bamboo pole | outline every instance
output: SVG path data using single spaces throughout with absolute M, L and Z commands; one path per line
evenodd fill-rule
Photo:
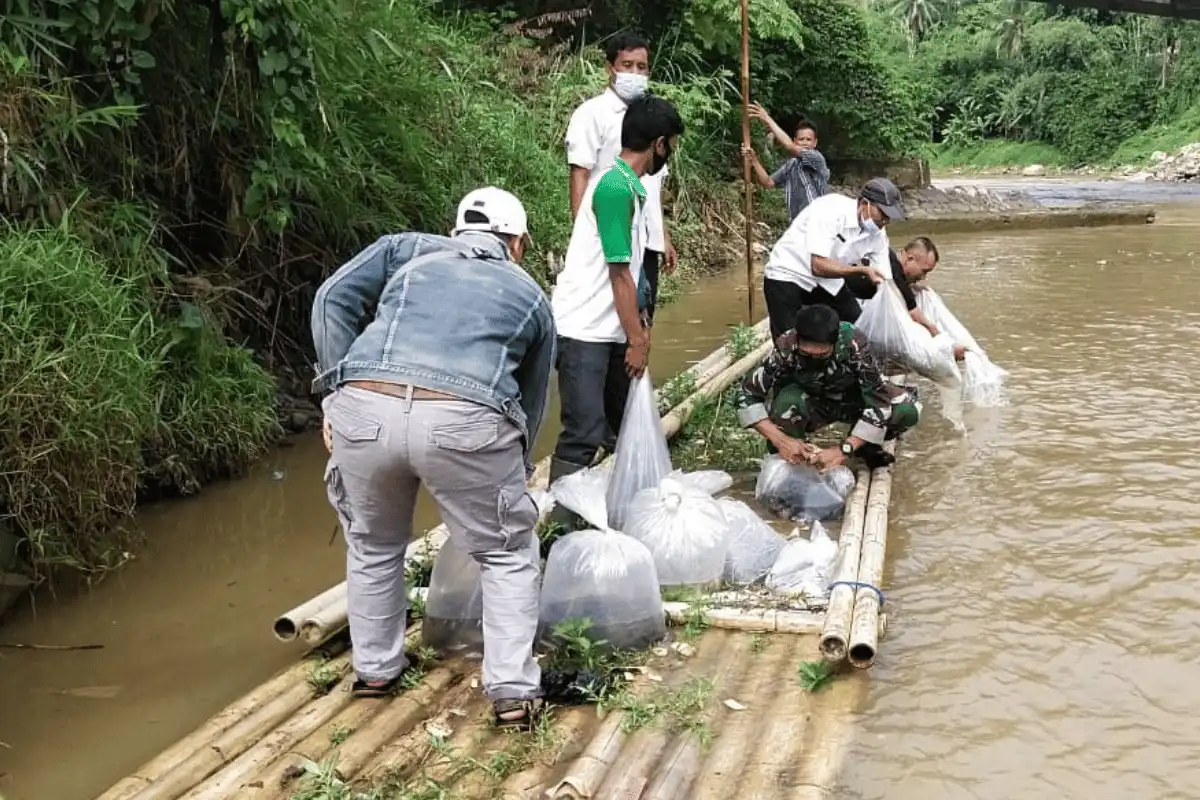
M 880 587 L 886 554 L 888 515 L 894 465 L 873 470 L 869 499 L 867 504 L 858 581 L 873 587 Z M 875 590 L 859 587 L 855 593 L 854 609 L 848 646 L 848 659 L 851 665 L 860 669 L 869 668 L 875 661 L 880 630 L 880 598 Z M 895 442 L 891 441 L 885 448 L 890 454 L 895 452 Z
M 710 397 L 727 389 L 736 380 L 768 356 L 774 344 L 767 341 L 735 364 L 725 344 L 686 371 L 706 379 L 693 394 L 662 418 L 662 429 L 669 440 L 677 434 L 702 398 Z M 317 615 L 300 615 L 299 611 L 315 601 L 310 600 L 282 615 L 275 622 L 276 637 L 281 639 L 280 630 L 303 632 L 307 643 L 321 642 L 347 626 L 345 581 L 319 595 L 327 598 Z M 410 544 L 404 553 L 404 566 L 435 557 L 450 534 L 443 523 Z M 529 482 L 529 489 L 546 488 L 550 479 L 550 457 L 539 461 Z M 756 332 L 765 333 L 768 329 L 767 319 L 755 325 Z
M 685 732 L 679 736 L 661 760 L 648 785 L 641 796 L 641 800 L 672 800 L 687 797 L 701 765 L 703 745 L 699 737 L 693 733 Z M 722 704 L 737 688 L 746 672 L 754 669 L 755 661 L 749 657 L 750 637 L 733 635 L 722 635 L 720 642 L 722 653 L 714 675 L 714 691 L 704 711 L 709 718 L 721 718 L 737 712 L 728 709 Z
M 748 319 L 751 323 L 755 319 L 754 304 L 755 290 L 753 274 L 753 191 L 751 157 L 747 151 L 743 156 L 745 237 Z M 749 106 L 750 88 L 749 43 L 749 17 L 748 0 L 741 0 L 741 34 L 742 42 L 741 65 L 742 125 L 743 148 L 749 148 L 751 143 Z
M 290 640 L 302 634 L 309 643 L 320 642 L 337 633 L 347 625 L 345 600 L 347 584 L 343 581 L 314 598 L 286 612 L 275 620 L 273 628 L 277 639 Z M 684 372 L 695 377 L 698 391 L 726 372 L 734 362 L 727 346 L 723 345 Z M 448 530 L 444 524 L 440 524 L 420 538 L 410 543 L 406 549 L 405 566 L 428 561 L 435 556 L 448 537 Z M 551 458 L 545 458 L 538 463 L 529 482 L 530 489 L 542 489 L 548 485 Z M 753 329 L 761 335 L 766 335 L 770 325 L 767 320 L 761 320 Z M 666 434 L 669 439 L 677 432 L 678 427 Z M 661 389 L 656 394 L 656 399 L 661 400 Z M 105 800 L 121 800 L 118 798 L 105 798 Z
M 742 686 L 727 698 L 739 701 L 746 709 L 728 714 L 718 730 L 716 739 L 700 767 L 691 795 L 692 800 L 728 800 L 742 796 L 740 791 L 745 765 L 759 742 L 764 729 L 765 718 L 782 683 L 794 683 L 791 646 L 793 639 L 770 639 L 764 651 L 753 656 L 753 666 L 749 667 Z M 777 746 L 773 741 L 765 746 Z M 783 674 L 788 676 L 780 681 Z
M 383 707 L 375 701 L 352 702 L 332 719 L 311 733 L 265 770 L 243 785 L 236 796 L 241 800 L 287 800 L 292 794 L 292 784 L 303 772 L 304 758 L 318 764 L 335 748 L 335 734 L 340 731 L 355 732 Z
M 525 800 L 537 796 L 537 790 L 547 783 L 555 766 L 565 755 L 574 751 L 581 751 L 586 742 L 585 738 L 594 732 L 596 717 L 594 709 L 588 705 L 553 709 L 553 729 L 558 743 L 554 753 L 542 759 L 527 769 L 510 776 L 499 788 L 498 800 Z
M 839 537 L 840 555 L 834 578 L 835 585 L 831 592 L 823 629 L 820 638 L 820 651 L 827 660 L 840 661 L 845 659 L 854 605 L 855 588 L 846 584 L 858 581 L 867 501 L 871 482 L 871 471 L 863 466 L 857 472 L 856 484 L 847 499 L 846 509 Z
M 220 711 L 192 732 L 104 792 L 97 800 L 128 800 L 181 765 L 195 753 L 208 748 L 215 739 L 274 698 L 282 696 L 297 685 L 306 685 L 313 666 L 313 658 L 304 658 L 254 689 Z M 333 641 L 324 648 L 324 654 L 336 655 L 345 649 L 345 641 Z
M 326 695 L 312 702 L 278 726 L 218 772 L 183 795 L 181 800 L 218 800 L 240 796 L 245 781 L 282 756 L 294 745 L 329 721 L 351 702 L 350 688 L 354 680 L 354 675 L 348 675 Z
M 864 675 L 857 674 L 835 682 L 820 692 L 814 699 L 813 730 L 798 761 L 793 788 L 788 794 L 789 800 L 831 800 L 834 796 L 835 786 L 845 760 L 852 732 L 854 715 L 866 697 L 867 682 Z
M 817 612 L 781 610 L 768 608 L 711 608 L 704 611 L 705 617 L 710 627 L 748 632 L 762 632 L 804 634 L 819 633 L 824 622 L 824 614 Z M 691 604 L 683 602 L 664 602 L 663 604 L 669 623 L 677 625 L 687 624 L 692 608 Z
M 313 688 L 305 682 L 288 688 L 285 692 L 266 702 L 196 751 L 170 771 L 134 795 L 134 800 L 175 800 L 241 754 L 260 738 L 313 700 Z M 327 663 L 339 679 L 349 666 L 349 654 L 344 654 Z
M 626 715 L 625 711 L 614 711 L 605 718 L 583 752 L 571 763 L 562 779 L 543 793 L 543 800 L 590 800 L 598 797 L 601 789 L 610 790 L 614 781 L 621 782 L 622 776 L 610 778 L 609 774 L 625 750 L 629 735 L 623 730 Z M 697 669 L 712 662 L 720 649 L 715 643 L 715 637 L 706 637 L 700 640 L 700 648 L 692 666 Z M 635 697 L 644 697 L 654 692 L 654 686 L 648 681 L 636 683 L 632 689 Z M 677 670 L 668 677 L 667 686 L 674 688 L 683 681 L 686 670 Z M 635 792 L 628 796 L 637 797 L 639 793 Z

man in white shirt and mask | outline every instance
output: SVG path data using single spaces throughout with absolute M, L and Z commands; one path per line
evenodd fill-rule
M 605 44 L 606 66 L 609 84 L 605 91 L 581 104 L 572 115 L 565 138 L 570 172 L 570 200 L 572 219 L 576 217 L 586 191 L 614 164 L 621 149 L 621 125 L 627 106 L 647 93 L 649 81 L 649 44 L 645 38 L 635 33 L 621 32 L 609 38 Z M 642 238 L 645 243 L 642 265 L 643 282 L 639 287 L 639 306 L 648 325 L 652 320 L 657 296 L 659 273 L 672 274 L 677 258 L 663 217 L 661 201 L 662 181 L 669 173 L 665 167 L 659 174 L 643 176 L 642 184 L 646 192 Z

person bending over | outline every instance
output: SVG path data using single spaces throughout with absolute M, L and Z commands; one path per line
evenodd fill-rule
M 771 449 L 792 464 L 808 463 L 822 470 L 841 465 L 854 455 L 872 468 L 887 466 L 895 459 L 882 448 L 883 443 L 919 423 L 921 407 L 915 387 L 899 386 L 886 379 L 863 334 L 848 323 L 840 322 L 835 310 L 823 305 L 806 306 L 796 314 L 794 327 L 777 340 L 776 348 L 765 362 L 745 378 L 739 390 L 738 412 L 739 422 L 766 437 Z M 820 449 L 806 441 L 808 436 L 832 423 L 852 423 L 848 436 L 837 446 Z

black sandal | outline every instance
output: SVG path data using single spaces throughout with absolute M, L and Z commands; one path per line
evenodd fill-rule
M 496 728 L 515 728 L 525 731 L 531 731 L 544 708 L 544 703 L 541 698 L 529 700 L 509 699 L 496 700 L 493 704 L 493 710 Z M 501 715 L 522 711 L 521 716 L 506 718 Z
M 379 698 L 394 695 L 403 675 L 401 675 L 382 683 L 368 682 L 361 679 L 356 679 L 351 688 L 352 696 L 359 698 Z

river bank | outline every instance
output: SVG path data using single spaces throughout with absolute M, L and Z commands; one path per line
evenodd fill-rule
M 238 481 L 215 483 L 198 496 L 145 506 L 137 516 L 145 546 L 138 559 L 94 588 L 62 586 L 57 597 L 39 592 L 36 607 L 22 603 L 4 629 L 4 641 L 50 644 L 104 644 L 104 649 L 81 651 L 0 651 L 0 706 L 6 710 L 0 749 L 0 792 L 9 800 L 87 800 L 202 722 L 208 716 L 297 658 L 301 648 L 275 643 L 270 628 L 274 616 L 342 580 L 344 548 L 320 487 L 324 451 L 317 435 L 292 437 L 292 446 L 274 450 Z M 948 234 L 937 238 L 944 257 L 935 284 L 967 325 L 984 336 L 995 360 L 1011 369 L 1021 364 L 1020 336 L 996 312 L 1015 302 L 1021 315 L 1052 314 L 1059 269 L 1104 269 L 1116 252 L 1142 254 L 1172 271 L 1189 265 L 1196 208 L 1167 207 L 1156 225 L 1079 231 Z M 720 345 L 746 314 L 745 278 L 737 269 L 685 287 L 678 302 L 664 309 L 656 327 L 654 374 L 665 377 Z M 914 524 L 925 532 L 955 525 L 951 504 L 927 482 L 924 469 L 903 474 L 897 489 L 900 513 L 908 520 L 900 530 L 898 575 L 937 563 L 933 544 L 920 558 L 906 552 Z M 938 476 L 959 462 L 986 458 L 999 421 L 986 416 L 973 440 L 950 440 L 935 418 L 918 430 L 914 444 L 941 453 Z M 936 608 L 939 586 L 918 581 L 907 591 L 911 601 L 923 603 L 921 618 L 906 621 L 899 629 L 908 649 L 933 638 L 949 618 Z M 922 676 L 883 663 L 890 691 L 918 693 Z M 1008 413 L 1047 413 L 1058 406 L 1050 383 Z M 535 452 L 539 458 L 552 449 L 558 405 L 552 400 L 550 426 Z M 421 497 L 417 527 L 425 530 L 437 521 L 427 497 Z M 1021 570 L 1016 551 L 999 553 L 998 569 Z M 1013 284 L 1008 268 L 1015 263 L 1030 284 Z M 1167 619 L 1159 636 L 1185 635 Z M 86 753 L 63 770 L 62 752 Z M 1016 386 L 1025 385 L 1022 370 L 1015 369 Z M 1101 353 L 1099 341 L 1080 353 Z

